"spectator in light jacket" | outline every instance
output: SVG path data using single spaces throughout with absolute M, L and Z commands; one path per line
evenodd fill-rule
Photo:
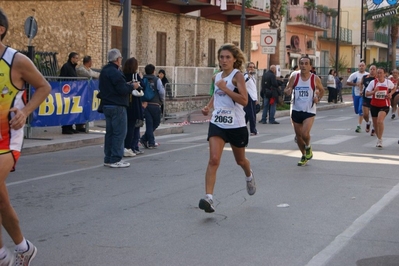
M 83 59 L 83 65 L 79 66 L 76 70 L 78 77 L 82 77 L 93 78 L 98 79 L 100 74 L 99 72 L 94 71 L 91 69 L 92 65 L 92 58 L 89 56 L 85 56 Z

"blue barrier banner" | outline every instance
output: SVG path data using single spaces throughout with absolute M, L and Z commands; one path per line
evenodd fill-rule
M 99 100 L 96 96 L 98 93 L 98 80 L 78 80 L 76 81 L 53 81 L 49 82 L 52 88 L 51 92 L 44 102 L 33 113 L 33 118 L 30 124 L 33 127 L 59 126 L 63 125 L 82 124 L 91 121 L 104 119 L 104 115 L 97 112 Z M 34 94 L 35 89 L 31 87 L 31 94 Z

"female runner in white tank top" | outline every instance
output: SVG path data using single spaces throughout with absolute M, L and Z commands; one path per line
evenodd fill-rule
M 199 203 L 199 208 L 209 213 L 215 211 L 213 203 L 213 192 L 216 179 L 216 173 L 219 166 L 225 143 L 230 143 L 236 162 L 245 171 L 247 191 L 249 195 L 253 195 L 256 191 L 255 180 L 253 176 L 249 161 L 245 155 L 245 148 L 248 143 L 248 131 L 245 121 L 245 114 L 243 107 L 247 105 L 248 95 L 245 84 L 245 80 L 242 72 L 245 66 L 245 61 L 243 53 L 238 47 L 233 44 L 223 44 L 218 51 L 218 58 L 222 71 L 215 76 L 215 88 L 214 93 L 210 101 L 202 110 L 203 115 L 208 115 L 211 108 L 214 108 L 209 126 L 208 136 L 210 156 L 205 177 L 205 189 L 206 195 Z

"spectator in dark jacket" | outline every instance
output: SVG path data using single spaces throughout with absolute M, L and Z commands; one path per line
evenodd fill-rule
M 143 103 L 144 108 L 144 113 L 146 129 L 145 134 L 144 133 L 140 139 L 140 143 L 144 146 L 143 147 L 151 149 L 156 148 L 156 145 L 154 136 L 154 132 L 160 124 L 161 114 L 161 105 L 164 99 L 165 95 L 165 91 L 162 83 L 160 79 L 155 76 L 155 66 L 149 63 L 145 68 L 145 74 L 143 79 L 147 79 L 153 88 L 155 92 L 154 98 L 147 102 Z
M 343 102 L 342 95 L 342 80 L 343 78 L 338 76 L 338 75 L 336 72 L 335 79 L 336 83 L 337 97 L 338 97 L 337 101 Z
M 71 52 L 68 57 L 68 61 L 63 65 L 60 71 L 60 77 L 70 77 L 74 78 L 77 77 L 76 67 L 79 60 L 79 55 L 75 52 Z M 76 129 L 77 130 L 73 129 L 73 125 L 63 125 L 62 128 L 62 134 L 71 134 L 80 132 L 85 132 L 84 123 L 83 125 L 79 124 L 81 125 L 76 125 Z M 73 79 L 69 79 L 67 80 L 71 80 Z
M 60 71 L 60 77 L 79 77 L 77 76 L 76 67 L 77 66 L 79 59 L 79 55 L 75 52 L 71 52 L 68 57 L 68 61 L 63 65 Z
M 278 88 L 279 86 L 276 77 L 276 66 L 271 64 L 269 71 L 263 74 L 261 84 L 261 95 L 263 98 L 263 109 L 262 118 L 259 122 L 263 124 L 267 124 L 267 115 L 269 112 L 269 124 L 280 124 L 275 119 L 276 108 L 276 104 L 278 100 Z
M 106 120 L 106 131 L 104 145 L 104 151 L 105 155 L 104 160 L 104 165 L 113 168 L 129 167 L 130 163 L 121 160 L 124 153 L 124 142 L 127 131 L 127 111 L 126 109 L 129 105 L 129 97 L 134 88 L 138 89 L 139 85 L 138 82 L 131 83 L 127 83 L 123 74 L 119 69 L 122 62 L 122 57 L 120 51 L 117 49 L 111 49 L 108 53 L 108 63 L 101 71 L 99 81 L 99 87 L 101 98 L 103 105 L 103 110 Z
M 127 121 L 128 119 L 127 127 L 127 132 L 124 143 L 125 148 L 124 151 L 124 157 L 132 157 L 139 154 L 143 154 L 143 151 L 139 149 L 140 129 L 140 123 L 144 122 L 144 117 L 142 105 L 141 97 L 137 97 L 133 95 L 129 95 L 129 105 L 127 109 Z M 138 61 L 134 57 L 130 57 L 125 63 L 123 67 L 123 73 L 125 76 L 127 81 L 129 82 L 133 80 L 141 81 L 141 78 L 138 74 Z
M 158 77 L 160 78 L 163 85 L 165 89 L 166 95 L 170 100 L 172 97 L 172 92 L 171 87 L 170 85 L 166 86 L 167 83 L 169 83 L 168 79 L 166 77 L 166 73 L 164 69 L 160 69 L 158 72 Z

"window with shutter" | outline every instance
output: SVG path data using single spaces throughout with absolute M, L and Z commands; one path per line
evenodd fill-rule
M 122 51 L 122 27 L 116 26 L 112 26 L 111 29 L 111 48 L 116 48 Z
M 216 40 L 214 39 L 208 39 L 208 67 L 215 67 L 216 65 Z
M 156 43 L 157 41 L 156 52 L 156 65 L 159 66 L 166 66 L 166 45 L 167 41 L 166 32 L 157 32 L 157 38 Z

